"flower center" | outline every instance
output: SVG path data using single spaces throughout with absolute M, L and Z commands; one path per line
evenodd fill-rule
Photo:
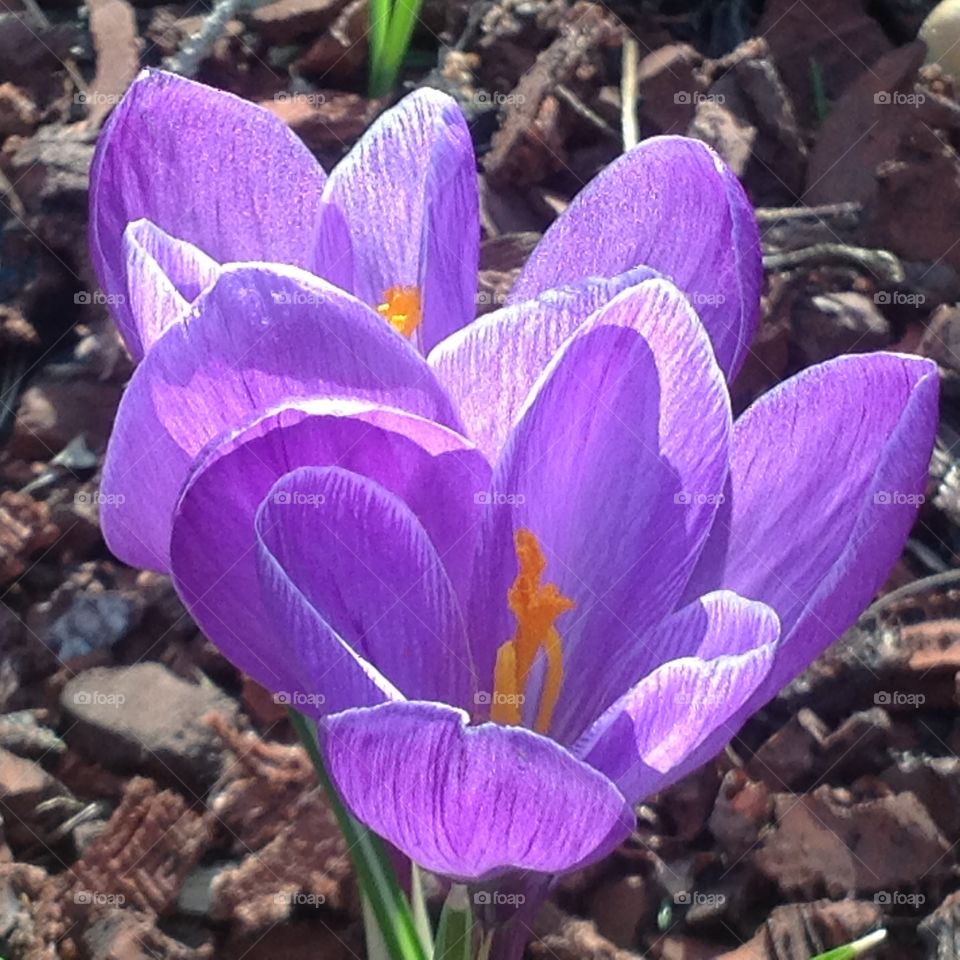
M 410 339 L 422 320 L 420 291 L 416 286 L 394 286 L 387 289 L 384 294 L 384 302 L 377 306 L 377 310 L 397 332 Z
M 517 621 L 514 637 L 499 648 L 497 655 L 491 711 L 491 721 L 508 725 L 521 724 L 521 709 L 531 670 L 538 652 L 543 649 L 546 659 L 546 670 L 534 728 L 537 732 L 545 733 L 549 728 L 563 678 L 562 646 L 560 637 L 554 625 L 557 618 L 574 607 L 573 601 L 561 594 L 555 583 L 541 584 L 546 560 L 535 535 L 527 529 L 519 529 L 514 536 L 519 567 L 516 578 L 507 595 L 508 604 Z

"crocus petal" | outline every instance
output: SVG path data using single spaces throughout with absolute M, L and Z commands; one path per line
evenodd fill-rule
M 731 422 L 728 393 L 707 335 L 684 297 L 666 281 L 650 280 L 623 292 L 593 317 L 565 346 L 531 397 L 496 468 L 478 570 L 478 584 L 470 612 L 480 677 L 492 676 L 496 647 L 514 632 L 505 594 L 516 573 L 514 531 L 527 528 L 538 538 L 547 559 L 546 577 L 577 605 L 556 624 L 564 644 L 565 680 L 550 733 L 565 743 L 592 719 L 583 709 L 594 693 L 596 667 L 619 657 L 675 607 L 709 530 L 727 472 L 727 445 Z
M 453 423 L 449 402 L 424 360 L 373 311 L 343 292 L 295 268 L 264 265 L 235 265 L 222 268 L 218 281 L 198 299 L 189 322 L 171 326 L 137 367 L 122 400 L 104 466 L 102 489 L 112 497 L 100 515 L 106 540 L 116 555 L 132 565 L 166 571 L 172 511 L 194 458 L 210 440 L 247 422 L 253 416 L 293 398 L 342 395 L 399 407 L 433 420 Z
M 603 661 L 603 669 L 594 671 L 591 684 L 585 684 L 579 707 L 584 718 L 596 717 L 625 692 L 664 663 L 687 657 L 711 659 L 724 655 L 748 652 L 759 644 L 773 643 L 779 635 L 779 620 L 775 612 L 764 604 L 747 600 L 730 591 L 718 591 L 700 598 L 676 611 L 631 643 L 622 645 L 616 656 Z
M 635 818 L 620 793 L 607 779 L 550 740 L 525 729 L 488 724 L 468 726 L 466 713 L 436 703 L 392 703 L 331 716 L 321 726 L 321 742 L 328 770 L 342 798 L 355 815 L 423 867 L 457 879 L 478 879 L 512 868 L 554 874 L 603 857 L 629 835 Z
M 469 129 L 455 100 L 435 90 L 421 89 L 404 98 L 398 106 L 382 115 L 332 173 L 325 187 L 319 270 L 326 276 L 329 263 L 341 274 L 345 255 L 340 239 L 345 224 L 351 238 L 353 277 L 348 289 L 373 306 L 384 303 L 386 290 L 395 287 L 419 287 L 424 317 L 415 337 L 423 352 L 474 318 L 476 307 L 476 279 L 479 245 L 477 177 Z
M 316 232 L 325 174 L 303 143 L 274 115 L 239 98 L 166 72 L 142 72 L 111 116 L 99 138 L 91 172 L 90 205 L 90 242 L 95 271 L 104 290 L 111 297 L 125 296 L 127 288 L 121 237 L 128 223 L 145 217 L 167 232 L 200 248 L 216 261 L 274 261 L 312 269 L 315 263 Z M 131 353 L 138 359 L 144 349 L 128 306 L 117 300 L 114 315 Z
M 546 291 L 534 299 L 503 308 L 480 318 L 446 339 L 429 354 L 428 361 L 454 402 L 467 433 L 493 461 L 498 456 L 520 410 L 537 380 L 567 338 L 577 330 L 587 318 L 623 290 L 656 275 L 647 268 L 639 268 L 610 279 L 593 279 L 567 288 Z
M 808 369 L 759 399 L 736 423 L 731 452 L 730 496 L 718 518 L 687 594 L 723 587 L 770 605 L 780 615 L 783 637 L 773 671 L 750 704 L 756 710 L 852 624 L 881 586 L 900 553 L 923 497 L 938 415 L 937 369 L 931 361 L 888 353 L 839 358 Z
M 731 380 L 741 363 L 756 328 L 762 272 L 758 230 L 749 199 L 735 176 L 709 147 L 699 141 L 673 136 L 651 138 L 631 149 L 592 180 L 544 235 L 510 293 L 513 300 L 529 299 L 546 290 L 593 276 L 613 276 L 638 265 L 647 265 L 673 281 L 691 300 L 713 340 L 720 366 Z
M 374 481 L 338 467 L 301 467 L 277 481 L 257 514 L 258 551 L 269 556 L 326 623 L 407 698 L 437 700 L 462 706 L 472 705 L 476 686 L 459 600 L 428 533 L 406 504 Z
M 344 662 L 342 641 L 313 611 L 285 575 L 279 576 L 273 593 L 261 593 L 255 546 L 254 516 L 276 481 L 299 466 L 338 466 L 371 478 L 406 502 L 427 531 L 460 591 L 469 577 L 474 537 L 474 490 L 490 473 L 480 454 L 452 431 L 418 417 L 351 400 L 301 401 L 265 414 L 227 438 L 220 438 L 193 471 L 175 512 L 171 542 L 171 568 L 178 592 L 197 623 L 237 667 L 272 689 L 318 693 L 322 682 L 327 707 L 332 710 L 378 701 L 354 698 L 359 688 L 370 689 L 369 678 L 357 673 L 358 662 Z M 268 611 L 264 603 L 282 589 L 291 599 L 282 625 L 278 611 Z M 304 687 L 294 685 L 283 670 L 291 658 L 303 664 L 296 673 Z
M 636 802 L 675 781 L 673 773 L 704 740 L 721 730 L 724 741 L 738 733 L 740 710 L 764 680 L 773 664 L 777 631 L 776 617 L 755 623 L 755 640 L 761 645 L 747 652 L 708 659 L 689 657 L 664 663 L 611 706 L 577 746 L 575 752 L 615 782 L 629 801 Z
M 122 244 L 126 267 L 127 290 L 125 303 L 133 324 L 132 332 L 137 338 L 136 356 L 142 356 L 171 324 L 185 319 L 192 303 L 203 289 L 215 281 L 219 268 L 218 264 L 192 244 L 172 237 L 148 220 L 138 220 L 128 225 L 123 235 Z

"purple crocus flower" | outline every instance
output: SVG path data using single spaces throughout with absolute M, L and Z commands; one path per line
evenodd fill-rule
M 93 172 L 91 245 L 104 289 L 125 299 L 116 319 L 138 366 L 123 398 L 104 471 L 103 529 L 113 552 L 130 563 L 167 572 L 202 629 L 238 667 L 316 718 L 330 774 L 352 812 L 419 864 L 447 876 L 482 883 L 521 870 L 543 878 L 601 858 L 630 834 L 634 805 L 714 754 L 742 723 L 849 626 L 879 588 L 902 548 L 923 490 L 937 417 L 937 370 L 929 361 L 890 353 L 845 357 L 813 367 L 769 392 L 734 422 L 728 388 L 755 329 L 761 279 L 759 243 L 751 207 L 735 177 L 706 146 L 683 138 L 654 138 L 626 153 L 586 187 L 539 243 L 505 307 L 472 323 L 478 238 L 474 162 L 467 130 L 454 102 L 434 91 L 417 91 L 380 119 L 328 178 L 279 120 L 236 98 L 161 73 L 137 80 L 103 132 Z

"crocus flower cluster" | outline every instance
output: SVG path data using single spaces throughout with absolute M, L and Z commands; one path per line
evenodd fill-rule
M 685 138 L 653 138 L 626 153 L 587 185 L 541 240 L 501 309 L 474 320 L 479 232 L 475 162 L 465 121 L 450 97 L 420 89 L 382 116 L 329 176 L 273 115 L 239 99 L 160 72 L 135 82 L 102 134 L 92 175 L 91 235 L 94 263 L 136 367 L 121 404 L 104 471 L 102 525 L 111 550 L 130 564 L 167 572 L 201 628 L 237 667 L 315 718 L 331 777 L 353 813 L 420 865 L 450 877 L 482 883 L 515 870 L 545 877 L 601 858 L 631 833 L 634 805 L 713 755 L 755 711 L 847 628 L 879 588 L 902 548 L 924 487 L 937 416 L 937 371 L 929 361 L 895 354 L 852 355 L 810 368 L 767 394 L 734 421 L 728 386 L 744 358 L 757 322 L 761 277 L 759 241 L 752 210 L 737 180 L 705 145 Z

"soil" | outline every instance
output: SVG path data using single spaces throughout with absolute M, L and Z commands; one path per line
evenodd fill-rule
M 479 159 L 484 237 L 479 310 L 496 307 L 537 237 L 584 183 L 623 150 L 623 114 L 634 115 L 641 136 L 684 132 L 713 144 L 743 180 L 762 224 L 767 275 L 760 332 L 733 392 L 738 409 L 793 372 L 837 354 L 891 348 L 932 357 L 942 368 L 944 405 L 925 505 L 901 559 L 879 600 L 847 635 L 751 723 L 720 758 L 640 808 L 636 835 L 606 861 L 563 879 L 540 918 L 529 958 L 695 960 L 802 960 L 885 925 L 890 935 L 876 957 L 946 960 L 960 956 L 960 722 L 960 308 L 960 111 L 954 79 L 925 61 L 916 31 L 933 2 L 906 0 L 736 0 L 591 3 L 587 0 L 426 0 L 398 93 L 422 83 L 441 87 L 459 100 L 470 122 Z M 261 103 L 285 120 L 327 166 L 334 164 L 389 101 L 366 98 L 366 0 L 220 1 L 212 34 L 210 6 L 134 1 L 0 0 L 0 817 L 0 954 L 9 959 L 353 958 L 363 954 L 358 896 L 343 844 L 285 717 L 267 693 L 239 675 L 198 632 L 164 578 L 127 568 L 109 556 L 98 527 L 96 492 L 105 443 L 130 367 L 96 291 L 85 240 L 88 168 L 99 127 L 140 66 L 167 66 Z

